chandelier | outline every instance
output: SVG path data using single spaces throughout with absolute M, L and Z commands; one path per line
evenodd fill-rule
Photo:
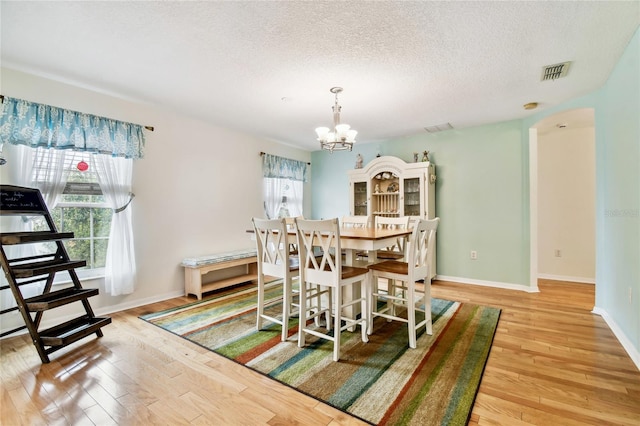
M 338 103 L 338 94 L 344 90 L 340 87 L 332 87 L 330 92 L 335 94 L 335 103 L 332 108 L 333 110 L 334 128 L 330 129 L 327 127 L 319 127 L 315 129 L 320 143 L 321 149 L 329 150 L 331 152 L 338 150 L 346 150 L 351 151 L 357 134 L 356 130 L 350 129 L 349 124 L 340 124 L 340 115 L 341 107 Z

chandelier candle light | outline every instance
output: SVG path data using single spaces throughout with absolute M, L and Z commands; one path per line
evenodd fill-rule
M 335 103 L 332 108 L 333 110 L 334 128 L 332 130 L 327 127 L 319 127 L 315 129 L 322 149 L 329 150 L 331 153 L 336 150 L 346 150 L 351 151 L 357 134 L 356 130 L 350 129 L 349 124 L 340 124 L 340 115 L 341 107 L 338 103 L 338 94 L 344 90 L 340 87 L 332 87 L 330 92 L 335 94 Z

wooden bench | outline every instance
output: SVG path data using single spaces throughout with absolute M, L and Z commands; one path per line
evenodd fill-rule
M 198 300 L 202 300 L 202 294 L 208 292 L 229 286 L 250 281 L 255 281 L 258 279 L 257 268 L 257 253 L 255 248 L 232 251 L 206 256 L 184 259 L 181 265 L 185 268 L 185 295 L 194 294 Z M 236 271 L 230 271 L 232 275 L 217 279 L 214 281 L 202 284 L 202 279 L 203 275 L 215 271 L 231 270 L 232 268 Z

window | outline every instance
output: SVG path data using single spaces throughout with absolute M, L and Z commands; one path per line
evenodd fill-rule
M 269 219 L 273 219 L 281 217 L 293 217 L 302 216 L 303 210 L 303 186 L 307 179 L 307 163 L 263 153 L 261 153 L 262 157 L 263 179 L 263 196 L 265 216 Z
M 77 166 L 82 161 L 90 164 L 89 154 L 76 152 L 64 157 L 64 171 L 68 174 L 65 186 L 55 208 L 49 210 L 59 232 L 73 232 L 75 238 L 63 241 L 71 260 L 85 260 L 87 264 L 85 268 L 77 270 L 79 277 L 102 276 L 104 273 L 112 214 L 112 209 L 108 206 L 98 183 L 98 177 L 95 171 L 90 168 L 84 171 L 80 171 Z M 48 175 L 42 172 L 43 168 L 49 167 L 48 161 L 56 161 L 50 157 L 37 158 L 33 174 L 34 180 L 42 184 L 43 179 L 37 177 Z M 48 230 L 48 226 L 43 218 L 35 218 L 33 225 L 34 230 Z M 42 252 L 49 252 L 55 248 L 55 243 L 48 243 L 41 246 L 38 250 Z M 65 280 L 67 274 L 60 274 L 60 279 Z
M 268 178 L 264 177 L 264 207 L 266 217 L 272 219 L 286 217 L 292 217 L 301 216 L 303 211 L 303 182 L 284 178 Z

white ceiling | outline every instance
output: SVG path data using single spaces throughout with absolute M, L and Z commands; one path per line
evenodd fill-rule
M 61 2 L 1 2 L 1 66 L 39 75 L 150 104 L 214 123 L 310 150 L 317 149 L 314 128 L 331 125 L 332 86 L 341 86 L 342 121 L 359 131 L 358 142 L 365 143 L 424 132 L 424 127 L 450 122 L 456 129 L 520 118 L 602 87 L 640 23 L 640 1 L 616 2 L 551 1 L 467 2 L 324 2 L 254 1 L 214 2 Z M 542 66 L 573 60 L 568 77 L 553 81 L 540 82 Z M 522 106 L 529 102 L 539 102 L 538 110 L 526 111 Z M 163 123 L 140 123 L 161 127 Z

